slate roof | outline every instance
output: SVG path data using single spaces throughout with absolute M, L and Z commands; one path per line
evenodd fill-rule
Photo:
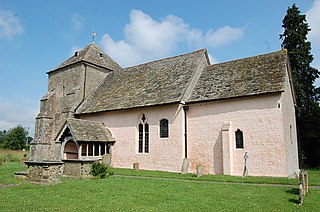
M 111 58 L 100 49 L 96 44 L 92 43 L 80 51 L 76 52 L 75 55 L 74 55 L 54 69 L 46 73 L 48 73 L 48 74 L 57 70 L 79 62 L 85 62 L 111 70 L 118 70 L 122 69 L 120 65 L 118 64 Z
M 73 136 L 76 141 L 89 142 L 114 142 L 115 140 L 112 136 L 111 132 L 105 127 L 103 123 L 79 119 L 69 118 L 71 119 L 67 119 L 65 125 L 67 125 L 69 128 Z
M 232 61 L 224 63 L 212 65 L 209 66 L 204 69 L 196 85 L 188 102 L 193 102 L 214 100 L 238 97 L 269 93 L 285 91 L 284 90 L 285 79 L 287 67 L 287 50 L 280 50 L 280 51 Z
M 195 73 L 201 64 L 205 63 L 208 65 L 206 50 L 202 49 L 191 53 L 147 63 L 140 65 L 109 73 L 104 81 L 84 103 L 79 109 L 77 113 L 92 113 L 97 112 L 132 108 L 165 104 L 177 102 L 180 102 L 184 95 Z
M 282 50 L 275 52 L 213 65 L 209 65 L 206 49 L 202 49 L 194 52 L 147 63 L 123 69 L 115 63 L 109 63 L 114 65 L 114 71 L 109 73 L 104 80 L 86 100 L 81 104 L 76 113 L 81 114 L 142 107 L 175 103 L 183 101 L 189 103 L 240 97 L 284 91 L 284 86 L 288 60 L 286 50 Z M 99 58 L 93 58 L 101 51 L 95 44 L 91 44 L 79 53 L 79 57 L 91 62 L 100 61 Z M 76 62 L 79 59 L 71 58 L 57 68 L 60 68 Z M 104 66 L 98 62 L 98 66 Z M 109 58 L 105 53 L 104 57 Z

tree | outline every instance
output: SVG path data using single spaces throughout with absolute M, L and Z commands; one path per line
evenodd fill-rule
M 20 150 L 26 147 L 25 146 L 25 145 L 27 137 L 27 131 L 20 125 L 18 125 L 18 126 L 12 129 L 11 129 L 5 134 L 3 146 L 5 149 Z
M 5 131 L 7 130 L 2 130 L 4 131 L 0 131 L 0 148 L 2 148 L 5 141 L 5 137 L 7 132 Z
M 282 39 L 282 47 L 287 49 L 290 61 L 296 97 L 296 112 L 298 136 L 300 152 L 300 165 L 302 156 L 303 154 L 306 165 L 317 166 L 320 162 L 320 137 L 319 133 L 320 127 L 320 117 L 319 113 L 320 111 L 318 103 L 319 99 L 319 88 L 315 88 L 314 83 L 319 76 L 319 71 L 311 66 L 313 59 L 313 55 L 310 53 L 311 49 L 311 43 L 307 39 L 307 35 L 310 30 L 305 15 L 301 15 L 297 6 L 294 3 L 293 6 L 288 8 L 287 13 L 284 18 L 282 27 L 284 28 L 284 32 L 280 35 L 280 39 Z

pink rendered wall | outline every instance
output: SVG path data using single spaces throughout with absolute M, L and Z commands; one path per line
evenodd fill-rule
M 293 172 L 297 170 L 297 155 L 296 136 L 293 102 L 287 89 L 286 92 L 225 100 L 190 104 L 187 112 L 188 122 L 188 157 L 190 161 L 189 172 L 196 173 L 196 165 L 200 163 L 204 173 L 217 174 L 223 174 L 222 131 L 223 124 L 230 124 L 229 138 L 231 143 L 232 167 L 231 175 L 242 175 L 244 166 L 244 155 L 246 151 L 249 157 L 247 161 L 248 174 L 252 176 L 275 176 L 288 177 Z M 98 113 L 94 115 L 83 115 L 79 118 L 103 122 L 117 141 L 112 148 L 112 163 L 113 167 L 132 168 L 134 163 L 139 163 L 140 169 L 180 172 L 184 155 L 184 111 L 179 104 L 174 105 L 158 106 Z M 149 153 L 138 153 L 138 125 L 142 114 L 144 113 L 150 126 L 150 144 Z M 169 119 L 169 138 L 159 138 L 159 121 L 164 118 Z M 238 128 L 243 131 L 244 143 L 244 149 L 235 149 L 235 132 Z M 291 124 L 292 140 L 289 136 L 288 129 Z
M 103 122 L 105 125 L 111 132 L 116 141 L 112 149 L 112 167 L 132 168 L 134 163 L 139 163 L 140 169 L 169 171 L 174 172 L 180 172 L 182 164 L 184 148 L 184 139 L 183 135 L 184 131 L 183 118 L 183 109 L 177 104 L 173 105 L 161 106 L 124 110 L 100 113 L 95 115 L 80 116 L 83 119 L 98 121 Z M 142 114 L 145 114 L 148 123 L 150 127 L 150 134 L 149 153 L 138 153 L 138 126 Z M 169 123 L 169 138 L 159 138 L 159 121 L 164 118 L 168 119 Z
M 283 121 L 284 137 L 286 153 L 286 157 L 287 171 L 288 177 L 297 177 L 299 173 L 298 150 L 298 146 L 296 126 L 295 112 L 293 94 L 290 89 L 290 84 L 288 76 L 288 71 L 286 74 L 285 92 L 282 93 L 281 100 L 281 105 L 280 105 L 283 112 Z
M 244 155 L 247 151 L 249 156 L 247 161 L 248 173 L 254 176 L 287 176 L 286 169 L 285 147 L 283 137 L 282 110 L 277 106 L 280 99 L 280 93 L 273 94 L 211 102 L 191 104 L 188 113 L 188 120 L 189 158 L 191 162 L 190 172 L 195 172 L 197 163 L 201 163 L 205 173 L 218 174 L 222 174 L 223 168 L 222 159 L 222 135 L 221 130 L 224 123 L 231 123 L 231 131 L 230 136 L 233 142 L 233 171 L 230 175 L 242 175 L 244 166 Z M 234 132 L 238 129 L 243 130 L 244 144 L 244 149 L 235 149 L 235 136 Z

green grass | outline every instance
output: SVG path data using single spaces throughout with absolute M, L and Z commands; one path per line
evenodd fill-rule
M 182 175 L 178 173 L 174 173 L 157 171 L 148 171 L 144 170 L 134 171 L 131 169 L 113 168 L 112 171 L 113 171 L 115 175 L 138 176 L 154 177 L 163 178 L 183 179 L 188 180 L 204 181 L 225 182 L 244 183 L 267 184 L 279 184 L 296 185 L 300 182 L 299 181 L 298 179 L 293 179 L 274 177 L 246 177 L 246 178 L 234 176 L 218 175 L 204 175 L 198 178 L 195 174 L 188 174 Z M 314 175 L 316 173 L 320 174 L 320 172 L 315 171 Z M 319 178 L 319 184 L 317 185 L 320 185 L 320 175 Z M 313 180 L 312 183 L 314 183 Z
M 51 185 L 43 185 L 27 183 L 20 180 L 13 179 L 13 172 L 27 169 L 18 163 L 4 163 L 0 168 L 0 183 L 21 183 L 16 187 L 0 188 L 0 211 L 187 211 L 304 211 L 317 211 L 320 207 L 320 189 L 311 189 L 304 202 L 301 206 L 297 204 L 298 191 L 295 187 L 271 186 L 260 186 L 249 184 L 228 184 L 216 182 L 209 176 L 203 176 L 203 178 L 207 177 L 209 181 L 203 181 L 159 179 L 154 177 L 173 176 L 175 173 L 141 171 L 133 173 L 140 176 L 144 176 L 157 175 L 150 178 L 129 178 L 121 176 L 114 176 L 104 179 L 96 180 L 62 179 L 62 183 Z M 310 181 L 318 182 L 319 179 L 313 181 L 312 176 L 318 176 L 319 172 L 315 170 L 310 172 Z M 115 169 L 116 174 L 130 171 L 131 170 Z M 187 177 L 198 179 L 192 175 L 181 175 L 177 174 L 176 176 Z M 218 180 L 223 178 L 223 176 L 218 176 Z
M 6 156 L 9 154 L 11 157 L 11 161 L 14 162 L 19 162 L 22 157 L 23 159 L 24 154 L 27 154 L 27 159 L 29 156 L 29 151 L 13 150 L 0 149 L 0 160 L 5 161 L 6 161 Z

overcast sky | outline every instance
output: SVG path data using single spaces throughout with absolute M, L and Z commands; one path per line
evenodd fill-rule
M 12 128 L 19 124 L 30 128 L 30 133 L 33 137 L 35 118 L 39 111 L 40 99 L 47 91 L 47 77 L 46 72 L 54 68 L 70 57 L 74 52 L 90 44 L 92 31 L 96 31 L 95 43 L 123 67 L 134 65 L 153 60 L 176 55 L 204 48 L 208 50 L 212 64 L 279 50 L 282 46 L 279 37 L 283 30 L 281 26 L 288 7 L 295 3 L 299 8 L 302 14 L 306 14 L 311 31 L 308 38 L 312 43 L 312 52 L 315 58 L 313 65 L 320 70 L 320 0 L 301 0 L 297 1 L 279 0 L 258 1 L 254 0 L 232 1 L 193 0 L 189 1 L 176 0 L 148 1 L 126 1 L 122 0 L 114 1 L 57 0 L 53 1 L 30 0 L 26 1 L 14 0 L 0 0 L 0 130 Z

